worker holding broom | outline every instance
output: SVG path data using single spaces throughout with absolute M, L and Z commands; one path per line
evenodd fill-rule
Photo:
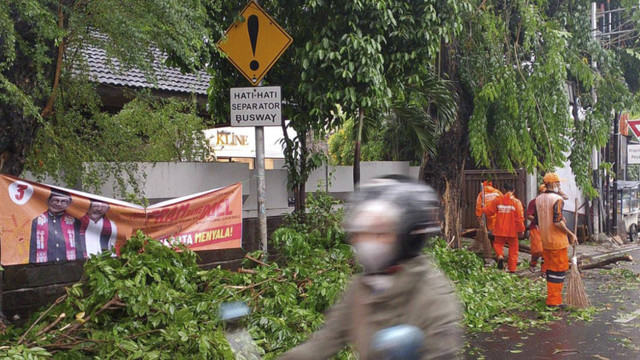
M 482 189 L 478 196 L 476 204 L 476 217 L 478 215 L 479 225 L 475 240 L 482 245 L 483 255 L 485 263 L 486 265 L 492 261 L 492 246 L 489 237 L 489 231 L 492 231 L 495 223 L 495 216 L 487 218 L 487 214 L 483 213 L 483 209 L 488 202 L 492 201 L 498 196 L 502 195 L 500 191 L 494 188 L 489 180 L 487 180 L 482 183 Z
M 529 234 L 531 253 L 531 257 L 529 269 L 532 273 L 536 272 L 538 260 L 542 257 L 543 249 L 539 230 L 534 217 L 536 208 L 535 204 L 537 199 L 533 198 L 529 203 L 525 214 L 528 221 L 530 221 Z M 538 187 L 538 196 L 546 191 L 546 186 L 543 184 Z M 540 265 L 541 274 L 543 277 L 546 273 L 543 258 Z
M 503 251 L 505 243 L 509 246 L 508 260 L 507 263 L 509 272 L 513 274 L 516 270 L 518 255 L 518 235 L 525 231 L 523 206 L 513 193 L 515 188 L 512 184 L 507 182 L 503 186 L 505 194 L 499 196 L 487 204 L 484 210 L 488 217 L 495 216 L 494 237 L 494 241 L 493 246 L 498 259 L 498 269 L 504 269 L 504 253 Z
M 562 212 L 564 204 L 563 198 L 560 194 L 560 184 L 561 180 L 557 174 L 553 173 L 547 173 L 543 179 L 546 189 L 546 191 L 537 197 L 535 204 L 536 208 L 535 213 L 535 218 L 537 222 L 540 233 L 543 249 L 543 259 L 546 268 L 547 294 L 546 305 L 552 307 L 558 307 L 563 308 L 562 293 L 566 272 L 569 268 L 568 251 L 569 242 L 574 245 L 577 243 L 577 236 L 567 228 Z
M 499 190 L 494 188 L 491 181 L 485 180 L 482 184 L 482 189 L 477 198 L 476 205 L 476 215 L 478 219 L 481 226 L 483 225 L 483 208 L 490 202 L 503 194 Z M 486 227 L 489 232 L 493 231 L 496 219 L 496 215 L 490 216 L 486 216 Z

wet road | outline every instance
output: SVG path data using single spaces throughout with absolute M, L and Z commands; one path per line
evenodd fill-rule
M 592 315 L 593 321 L 583 321 L 567 312 L 560 312 L 562 318 L 544 326 L 522 330 L 504 326 L 491 333 L 468 334 L 467 338 L 469 345 L 465 352 L 465 359 L 640 359 L 640 285 L 638 278 L 640 271 L 640 249 L 627 252 L 637 260 L 633 263 L 620 263 L 610 266 L 612 270 L 597 269 L 584 271 L 582 279 L 591 303 L 599 310 Z

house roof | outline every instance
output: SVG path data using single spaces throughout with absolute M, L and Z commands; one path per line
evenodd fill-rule
M 153 71 L 157 81 L 150 81 L 143 71 L 137 68 L 123 69 L 121 63 L 116 59 L 108 59 L 105 50 L 92 46 L 87 46 L 82 51 L 87 67 L 87 74 L 91 80 L 104 84 L 109 84 L 128 87 L 146 88 L 178 92 L 187 93 L 194 93 L 198 95 L 207 95 L 207 90 L 211 76 L 203 71 L 193 74 L 182 74 L 178 68 L 172 68 L 168 67 L 160 60 L 166 57 L 159 51 L 154 49 Z

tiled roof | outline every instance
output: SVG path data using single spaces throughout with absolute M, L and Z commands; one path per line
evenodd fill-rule
M 130 87 L 146 88 L 188 93 L 194 93 L 200 95 L 206 95 L 210 80 L 210 76 L 204 71 L 194 74 L 182 74 L 178 68 L 169 68 L 159 60 L 166 58 L 159 51 L 154 50 L 155 59 L 153 65 L 156 82 L 150 81 L 146 77 L 144 72 L 136 68 L 123 70 L 119 61 L 115 59 L 108 60 L 106 54 L 105 50 L 92 46 L 87 46 L 82 51 L 87 67 L 89 78 L 102 84 L 109 84 Z

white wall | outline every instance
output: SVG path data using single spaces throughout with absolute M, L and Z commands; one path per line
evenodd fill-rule
M 570 162 L 567 160 L 562 168 L 556 169 L 557 175 L 562 179 L 561 186 L 562 192 L 568 196 L 569 200 L 565 201 L 563 211 L 574 213 L 575 209 L 575 199 L 578 199 L 578 207 L 580 207 L 585 201 L 584 197 L 581 191 L 578 187 L 575 181 L 575 177 L 570 166 Z M 579 212 L 581 214 L 585 214 L 585 207 L 582 207 Z
M 176 163 L 166 162 L 154 164 L 148 163 L 140 164 L 141 193 L 137 196 L 149 199 L 150 203 L 193 194 L 225 186 L 239 182 L 243 182 L 243 217 L 256 217 L 257 202 L 256 197 L 256 171 L 249 169 L 248 164 L 219 162 L 207 163 L 185 162 Z M 339 198 L 343 199 L 353 191 L 353 170 L 351 166 L 342 166 L 330 167 L 322 166 L 311 174 L 306 185 L 306 192 L 325 191 L 328 177 L 329 179 L 329 193 Z M 265 170 L 267 216 L 274 216 L 293 211 L 288 205 L 287 169 Z M 361 162 L 361 181 L 364 182 L 375 177 L 392 174 L 406 175 L 417 178 L 417 167 L 410 167 L 408 162 Z M 104 184 L 96 194 L 109 198 L 120 199 L 114 190 L 115 179 L 111 179 Z M 46 183 L 80 190 L 84 189 L 56 183 L 50 178 Z M 26 179 L 34 180 L 33 176 L 27 174 Z
M 344 193 L 353 191 L 353 166 L 328 166 L 330 167 L 322 166 L 314 171 L 310 176 L 306 184 L 306 191 L 311 192 L 319 190 L 324 191 L 328 180 L 330 193 Z M 417 179 L 417 170 L 413 169 L 409 166 L 409 162 L 404 161 L 400 162 L 384 161 L 374 161 L 372 162 L 361 162 L 360 170 L 361 174 L 361 182 L 365 182 L 376 177 L 393 174 L 409 176 Z M 320 182 L 322 183 L 320 187 L 318 186 Z
M 166 162 L 153 164 L 149 163 L 140 165 L 140 172 L 146 175 L 146 177 L 139 177 L 143 183 L 140 196 L 150 199 L 164 199 L 184 196 L 209 190 L 248 180 L 252 176 L 247 164 L 230 163 Z M 100 189 L 101 196 L 116 197 L 114 190 L 114 179 L 105 183 Z M 243 195 L 249 195 L 249 191 L 243 187 Z

